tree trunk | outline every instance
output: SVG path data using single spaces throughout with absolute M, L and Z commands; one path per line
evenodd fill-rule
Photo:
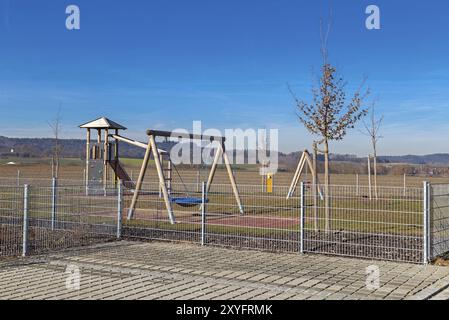
M 378 198 L 377 179 L 377 152 L 375 144 L 374 145 L 373 163 L 374 181 L 374 194 L 376 201 Z
M 330 204 L 331 206 L 330 199 L 330 180 L 329 159 L 329 148 L 327 138 L 324 142 L 324 146 L 325 166 L 325 230 L 326 232 L 330 231 L 332 227 L 331 224 L 331 219 Z
M 317 176 L 318 178 L 317 165 L 317 160 L 318 148 L 316 143 L 314 143 L 313 148 L 313 169 L 314 173 L 313 178 L 313 201 L 314 221 L 314 225 L 315 231 L 318 231 L 319 227 L 318 210 L 318 181 Z
M 368 163 L 367 161 L 368 179 L 368 185 L 369 199 L 372 200 L 372 191 L 371 174 L 371 155 L 368 155 L 367 159 Z

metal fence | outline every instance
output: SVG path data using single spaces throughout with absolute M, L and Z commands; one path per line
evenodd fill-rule
M 201 204 L 195 206 L 183 207 L 173 203 L 172 208 L 177 223 L 173 225 L 169 223 L 167 208 L 159 191 L 158 184 L 145 184 L 143 188 L 133 220 L 123 222 L 123 236 L 135 238 L 194 242 L 209 245 L 278 251 L 299 252 L 299 197 L 286 199 L 287 187 L 279 188 L 277 193 L 271 194 L 264 193 L 259 186 L 239 186 L 240 199 L 244 206 L 244 214 L 241 213 L 230 185 L 213 184 L 208 194 L 195 184 L 172 184 L 172 197 L 189 197 L 199 199 L 204 199 Z M 125 208 L 129 207 L 130 197 L 125 197 Z
M 20 187 L 0 187 L 0 256 L 12 256 L 44 253 L 59 249 L 88 245 L 99 242 L 107 241 L 117 238 L 119 224 L 118 213 L 120 201 L 120 191 L 115 190 L 110 192 L 107 196 L 91 196 L 87 194 L 84 186 L 68 186 L 58 187 L 55 179 L 52 187 L 38 187 L 27 185 Z
M 245 213 L 240 213 L 230 186 L 221 184 L 212 186 L 208 194 L 200 194 L 194 184 L 173 185 L 174 190 L 185 189 L 191 196 L 208 198 L 201 206 L 191 208 L 173 207 L 177 222 L 174 226 L 169 223 L 165 205 L 158 192 L 158 185 L 146 184 L 139 205 L 138 212 L 134 220 L 125 222 L 125 235 L 131 237 L 194 242 L 209 245 L 289 252 L 307 252 L 386 260 L 422 263 L 427 259 L 425 248 L 425 210 L 427 206 L 424 188 L 407 188 L 381 187 L 377 189 L 376 195 L 365 186 L 330 186 L 328 191 L 329 197 L 329 210 L 326 210 L 326 190 L 324 185 L 318 186 L 315 193 L 312 185 L 303 183 L 295 198 L 286 199 L 287 187 L 277 187 L 273 193 L 263 192 L 259 186 L 240 185 L 239 190 Z
M 445 253 L 449 252 L 449 184 L 432 184 L 429 189 L 430 209 L 431 214 L 429 218 L 428 229 L 429 238 L 428 243 L 429 257 L 433 259 Z
M 0 256 L 16 256 L 22 254 L 23 234 L 23 203 L 24 205 L 23 187 L 0 186 Z
M 330 186 L 328 191 L 329 203 L 326 207 L 326 187 L 321 185 L 316 188 L 322 190 L 321 195 L 311 185 L 307 186 L 303 185 L 303 229 L 303 251 L 348 256 L 410 262 L 424 262 L 424 245 L 423 241 L 424 229 L 424 197 L 422 188 L 408 188 L 405 194 L 402 188 L 383 187 L 377 189 L 377 197 L 371 196 L 367 187 L 358 188 L 351 186 Z
M 238 185 L 240 196 L 244 209 L 241 213 L 230 184 L 213 184 L 207 193 L 204 183 L 171 183 L 171 198 L 186 197 L 199 200 L 195 205 L 183 206 L 171 202 L 176 224 L 170 223 L 166 206 L 158 183 L 144 183 L 133 218 L 127 221 L 126 216 L 134 191 L 110 189 L 91 192 L 83 185 L 59 185 L 54 181 L 52 187 L 0 187 L 0 255 L 16 255 L 23 252 L 31 254 L 78 246 L 120 238 L 192 242 L 203 245 L 262 250 L 277 252 L 315 253 L 418 263 L 425 263 L 430 259 L 449 251 L 449 184 L 431 185 L 427 183 L 421 188 L 386 187 L 378 187 L 375 193 L 366 186 L 316 186 L 303 182 L 293 197 L 286 198 L 288 186 L 279 186 L 269 194 L 256 185 Z

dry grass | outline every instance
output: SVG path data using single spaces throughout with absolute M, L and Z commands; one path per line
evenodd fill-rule
M 49 160 L 41 159 L 34 159 L 27 163 L 21 163 L 18 165 L 10 165 L 0 164 L 0 177 L 15 180 L 19 169 L 23 183 L 40 183 L 32 179 L 51 179 L 51 168 Z M 253 165 L 247 166 L 236 166 L 235 171 L 236 181 L 241 185 L 262 185 L 262 178 L 259 174 L 258 167 Z M 74 180 L 83 181 L 84 164 L 82 160 L 70 159 L 63 162 L 60 169 L 60 179 Z M 198 179 L 198 171 L 200 172 L 199 181 L 203 181 L 207 180 L 208 173 L 209 168 L 199 170 L 183 166 L 179 169 L 182 179 L 186 183 L 196 183 Z M 406 185 L 410 187 L 421 187 L 424 181 L 429 181 L 435 183 L 449 183 L 449 177 L 435 177 L 407 176 L 406 181 Z M 386 175 L 378 177 L 378 186 L 389 186 L 404 187 L 404 176 Z M 333 174 L 331 178 L 331 184 L 336 185 L 355 185 L 357 180 L 355 174 Z M 124 165 L 130 176 L 136 179 L 139 173 L 141 161 L 138 159 L 124 159 Z M 289 186 L 294 172 L 282 172 L 277 173 L 274 177 L 274 182 L 275 186 Z M 220 167 L 213 182 L 220 183 L 229 183 L 226 171 Z M 153 182 L 157 180 L 157 175 L 154 166 L 150 164 L 145 182 Z M 365 175 L 359 175 L 359 185 L 368 185 L 368 177 Z M 311 174 L 303 176 L 305 181 L 311 180 Z M 175 175 L 174 180 L 180 181 L 180 179 Z

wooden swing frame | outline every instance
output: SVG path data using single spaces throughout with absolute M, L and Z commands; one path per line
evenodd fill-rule
M 296 170 L 290 186 L 286 198 L 288 200 L 293 196 L 298 185 L 304 169 L 307 165 L 312 175 L 312 184 L 315 189 L 316 187 L 316 191 L 320 196 L 320 198 L 323 198 L 323 193 L 319 186 L 319 181 L 317 171 L 317 156 L 319 151 L 317 147 L 317 143 L 314 143 L 314 152 L 312 160 L 311 156 L 308 150 L 304 150 L 301 156 Z
M 127 219 L 130 220 L 133 218 L 139 195 L 151 155 L 153 155 L 160 186 L 166 207 L 169 219 L 172 225 L 176 223 L 176 222 L 170 197 L 165 181 L 164 173 L 159 155 L 156 139 L 156 137 L 160 137 L 195 140 L 208 141 L 212 142 L 214 141 L 218 142 L 218 145 L 206 185 L 206 193 L 208 193 L 214 178 L 219 161 L 222 158 L 224 162 L 234 195 L 241 214 L 244 214 L 244 212 L 239 193 L 228 156 L 225 150 L 225 138 L 217 136 L 209 136 L 186 133 L 175 132 L 154 130 L 147 130 L 148 140 L 148 144 L 145 146 L 146 150 L 144 158 L 134 192 L 130 207 L 128 211 Z

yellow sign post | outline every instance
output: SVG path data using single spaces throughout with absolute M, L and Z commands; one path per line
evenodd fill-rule
M 269 173 L 271 174 L 267 174 L 266 185 L 266 189 L 267 193 L 273 193 L 273 174 Z

